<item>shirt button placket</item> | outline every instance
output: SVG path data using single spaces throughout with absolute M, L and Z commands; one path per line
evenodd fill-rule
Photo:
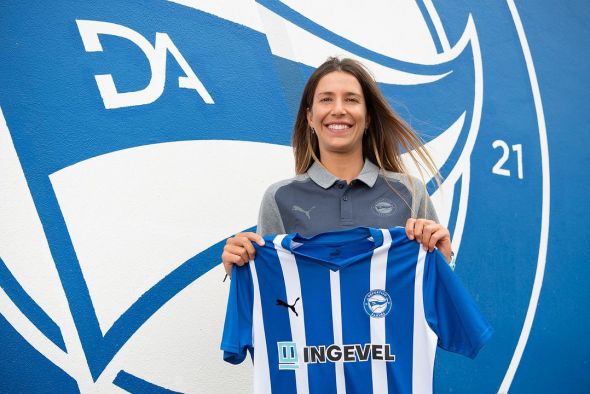
M 339 182 L 338 187 L 345 190 L 341 198 L 340 205 L 341 209 L 340 210 L 341 215 L 340 216 L 340 220 L 341 224 L 346 225 L 353 225 L 352 218 L 352 202 L 350 197 L 350 193 L 351 185 L 349 185 L 344 189 L 344 184 Z

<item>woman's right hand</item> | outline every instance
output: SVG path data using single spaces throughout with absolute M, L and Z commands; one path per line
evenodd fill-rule
M 231 272 L 233 264 L 241 266 L 248 262 L 255 257 L 256 251 L 251 242 L 256 242 L 258 245 L 263 246 L 265 242 L 261 236 L 253 232 L 243 232 L 227 239 L 222 255 L 222 262 L 227 275 L 231 276 Z

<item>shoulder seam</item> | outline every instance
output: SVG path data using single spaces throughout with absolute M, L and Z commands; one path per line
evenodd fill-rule
M 278 190 L 279 189 L 290 184 L 294 182 L 303 182 L 309 179 L 309 175 L 305 174 L 301 174 L 291 178 L 282 180 L 274 183 L 270 185 L 267 189 L 267 193 L 270 193 L 274 196 Z

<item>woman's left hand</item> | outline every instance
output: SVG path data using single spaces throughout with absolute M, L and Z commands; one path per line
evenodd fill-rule
M 422 244 L 424 249 L 432 252 L 436 246 L 448 261 L 451 261 L 451 256 L 452 250 L 450 234 L 448 229 L 432 220 L 424 219 L 419 219 L 409 218 L 406 223 L 405 228 L 408 239 L 415 240 Z

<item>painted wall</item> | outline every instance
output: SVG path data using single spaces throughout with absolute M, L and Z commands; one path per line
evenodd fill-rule
M 218 260 L 226 237 L 255 225 L 260 197 L 270 183 L 294 174 L 289 136 L 302 87 L 310 73 L 330 55 L 357 57 L 371 69 L 390 103 L 422 136 L 433 153 L 445 179 L 443 186 L 428 185 L 441 219 L 451 231 L 458 258 L 456 270 L 495 329 L 495 335 L 475 361 L 440 351 L 436 363 L 436 392 L 472 393 L 587 392 L 590 387 L 587 302 L 589 271 L 586 198 L 589 194 L 588 132 L 582 114 L 589 85 L 589 8 L 585 2 L 374 1 L 369 3 L 332 1 L 177 1 L 123 2 L 107 0 L 87 3 L 3 1 L 0 12 L 0 393 L 79 392 L 149 392 L 234 393 L 251 391 L 249 362 L 236 367 L 223 364 L 219 347 L 228 287 Z

